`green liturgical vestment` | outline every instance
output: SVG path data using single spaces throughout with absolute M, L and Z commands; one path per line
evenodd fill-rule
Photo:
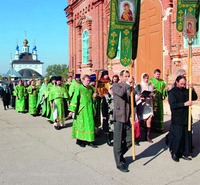
M 46 83 L 43 83 L 39 91 L 38 96 L 37 107 L 38 107 L 40 103 L 42 106 L 42 116 L 46 116 L 47 108 L 47 97 L 45 97 L 45 94 L 47 90 L 47 85 L 44 84 Z
M 46 98 L 47 96 L 47 116 L 51 121 L 55 121 L 53 119 L 53 112 L 51 107 L 50 106 L 49 94 L 50 94 L 52 89 L 55 85 L 51 83 L 50 82 L 47 86 L 47 90 L 45 96 Z
M 153 128 L 161 131 L 164 130 L 164 115 L 163 104 L 163 100 L 166 98 L 167 94 L 166 89 L 166 85 L 164 81 L 165 80 L 160 79 L 158 80 L 155 78 L 151 78 L 150 81 L 155 88 L 156 88 L 155 95 L 153 103 L 154 115 L 152 120 L 152 124 L 151 127 Z
M 56 110 L 51 110 L 54 111 L 52 112 L 57 111 L 56 115 L 58 116 L 53 120 L 55 121 L 55 119 L 59 122 L 62 122 L 63 123 L 65 119 L 64 104 L 64 99 L 69 99 L 69 95 L 65 87 L 61 86 L 53 86 L 49 94 L 49 101 L 50 101 L 55 104 L 56 104 Z
M 27 89 L 27 90 L 29 97 L 29 112 L 32 116 L 33 115 L 37 113 L 37 99 L 39 90 L 36 86 L 32 86 L 30 85 Z
M 79 81 L 78 83 L 75 79 L 73 79 L 69 87 L 69 94 L 70 98 L 73 96 L 75 89 L 79 87 L 80 85 Z
M 81 140 L 91 142 L 93 142 L 95 138 L 95 133 L 94 135 L 95 127 L 94 119 L 95 111 L 93 101 L 93 89 L 91 86 L 85 87 L 82 85 L 79 86 L 79 87 L 75 89 L 74 94 L 71 101 L 69 108 L 69 111 L 74 112 L 75 114 L 73 122 L 72 131 L 72 137 Z
M 25 87 L 22 85 L 17 85 L 14 90 L 14 94 L 16 97 L 16 110 L 20 112 L 26 111 L 25 110 L 25 97 L 27 96 L 27 92 Z

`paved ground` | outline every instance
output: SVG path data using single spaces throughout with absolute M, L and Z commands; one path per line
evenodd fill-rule
M 95 149 L 90 147 L 82 148 L 76 145 L 74 140 L 71 137 L 71 123 L 69 122 L 67 127 L 58 131 L 54 129 L 52 125 L 47 122 L 45 118 L 39 117 L 33 117 L 27 114 L 20 114 L 13 110 L 3 110 L 2 102 L 0 102 L 0 185 L 89 185 L 130 185 L 134 184 L 138 185 L 162 185 L 166 184 L 175 185 L 199 184 L 200 168 L 200 159 L 199 155 L 200 149 L 200 122 L 196 122 L 193 127 L 194 129 L 194 157 L 192 161 L 186 161 L 182 160 L 178 163 L 171 160 L 169 151 L 165 149 L 164 138 L 169 127 L 169 116 L 165 116 L 166 124 L 166 133 L 161 135 L 157 134 L 153 134 L 154 138 L 154 143 L 140 142 L 141 146 L 136 147 L 136 160 L 132 162 L 131 149 L 126 155 L 127 164 L 129 167 L 130 173 L 123 173 L 116 169 L 114 161 L 112 147 L 107 146 L 104 134 L 97 138 L 97 142 L 100 146 Z

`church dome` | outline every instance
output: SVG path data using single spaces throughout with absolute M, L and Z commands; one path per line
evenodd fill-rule
M 23 43 L 24 43 L 24 46 L 28 45 L 28 40 L 26 38 Z

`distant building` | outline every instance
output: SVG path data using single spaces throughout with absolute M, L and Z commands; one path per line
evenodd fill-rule
M 11 78 L 12 80 L 22 78 L 21 74 L 17 72 L 17 71 L 12 68 L 10 68 L 7 73 L 6 73 L 4 77 L 8 78 L 6 79 Z
M 11 69 L 14 71 L 18 72 L 21 76 L 22 79 L 29 79 L 34 77 L 36 78 L 43 77 L 43 61 L 42 63 L 39 59 L 38 61 L 37 49 L 35 45 L 34 48 L 33 46 L 32 53 L 29 52 L 29 48 L 28 41 L 26 38 L 23 43 L 22 49 L 22 53 L 20 53 L 18 44 L 16 47 L 14 60 L 11 61 Z M 9 74 L 7 75 L 11 76 L 14 74 Z

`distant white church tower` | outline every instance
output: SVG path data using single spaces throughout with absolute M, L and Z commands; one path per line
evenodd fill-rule
M 37 47 L 35 46 L 33 47 L 32 52 L 32 53 L 29 52 L 29 48 L 28 41 L 26 38 L 23 43 L 22 49 L 22 53 L 19 52 L 19 47 L 18 45 L 16 46 L 15 55 L 14 59 L 11 64 L 12 64 L 12 68 L 21 74 L 22 78 L 32 78 L 33 76 L 37 78 L 39 77 L 43 77 L 43 62 L 39 61 L 38 58 L 37 51 Z

